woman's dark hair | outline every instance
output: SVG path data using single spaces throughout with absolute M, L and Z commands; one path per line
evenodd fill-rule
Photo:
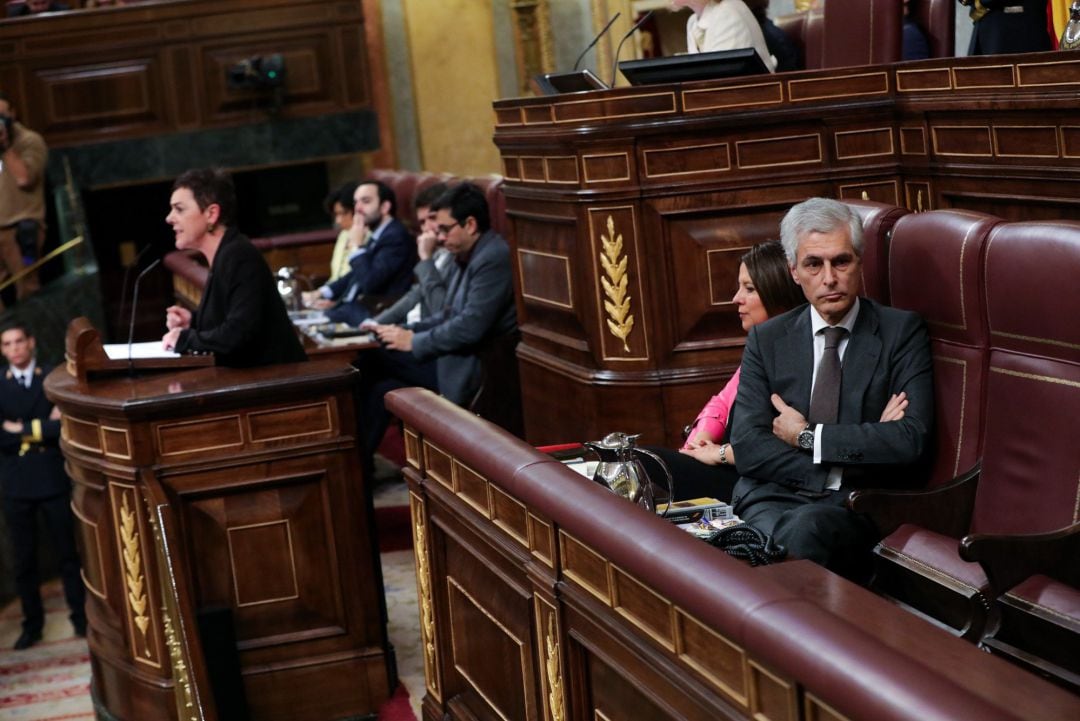
M 220 168 L 204 168 L 187 170 L 177 178 L 172 187 L 173 191 L 185 188 L 191 191 L 200 210 L 205 210 L 210 204 L 217 204 L 220 210 L 218 223 L 229 228 L 235 223 L 236 201 L 235 188 L 230 175 Z
M 771 318 L 805 303 L 806 299 L 799 285 L 794 282 L 784 249 L 779 241 L 771 240 L 755 245 L 741 257 L 740 261 L 746 265 L 751 279 L 764 306 Z
M 334 205 L 339 204 L 344 208 L 352 211 L 354 204 L 354 198 L 355 192 L 359 184 L 357 181 L 348 181 L 328 194 L 324 202 L 324 206 L 328 214 L 334 215 Z

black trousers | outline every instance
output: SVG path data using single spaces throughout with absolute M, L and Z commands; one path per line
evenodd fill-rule
M 44 610 L 40 593 L 40 579 L 38 565 L 38 513 L 44 518 L 59 563 L 65 596 L 73 624 L 85 624 L 85 591 L 80 572 L 80 564 L 76 546 L 69 493 L 43 499 L 27 499 L 4 497 L 3 510 L 12 541 L 16 590 L 22 603 L 24 631 L 40 632 L 44 623 Z
M 850 489 L 826 491 L 819 495 L 804 494 L 778 483 L 741 478 L 733 489 L 734 512 L 745 522 L 764 533 L 786 548 L 789 557 L 811 560 L 838 574 L 857 582 L 868 580 L 872 560 L 870 552 L 877 539 L 877 531 L 870 519 L 847 509 L 846 502 Z
M 436 365 L 435 361 L 418 361 L 412 353 L 390 350 L 381 347 L 361 352 L 354 364 L 360 372 L 359 401 L 359 417 L 358 421 L 365 477 L 370 480 L 374 465 L 373 458 L 389 423 L 390 415 L 386 409 L 385 396 L 389 391 L 399 388 L 417 386 L 438 392 Z
M 709 497 L 726 502 L 730 502 L 733 488 L 739 476 L 733 465 L 709 465 L 671 448 L 646 445 L 646 449 L 655 453 L 664 461 L 674 480 L 674 497 L 675 501 Z M 646 457 L 641 457 L 642 462 L 653 481 L 661 486 L 665 484 L 664 473 L 657 468 L 654 474 L 655 461 Z

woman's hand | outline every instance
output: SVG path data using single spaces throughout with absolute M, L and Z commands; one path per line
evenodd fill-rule
M 885 422 L 898 421 L 904 418 L 905 410 L 908 405 L 905 391 L 892 396 L 884 409 L 880 418 L 879 422 Z
M 720 444 L 710 441 L 704 440 L 691 447 L 680 448 L 680 453 L 691 456 L 700 462 L 709 465 L 734 464 L 734 453 L 730 444 Z
M 182 306 L 174 305 L 167 308 L 166 313 L 166 325 L 169 330 L 182 330 L 190 328 L 192 316 L 191 312 Z
M 688 449 L 693 448 L 703 442 L 715 443 L 718 439 L 713 436 L 709 431 L 703 428 L 694 428 L 688 436 L 683 448 Z
M 183 329 L 179 328 L 175 328 L 168 331 L 162 338 L 162 345 L 164 350 L 169 351 L 174 351 L 178 342 L 179 336 Z

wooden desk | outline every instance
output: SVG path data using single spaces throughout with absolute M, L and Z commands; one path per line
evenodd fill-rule
M 518 719 L 810 721 L 916 721 L 966 719 L 1070 721 L 1080 715 L 1080 698 L 951 635 L 804 561 L 753 569 L 615 496 L 524 443 L 429 392 L 413 388 L 388 393 L 388 408 L 404 422 L 427 690 L 423 703 L 424 719 Z
M 379 347 L 380 343 L 369 334 L 352 337 L 328 339 L 318 333 L 314 327 L 295 325 L 297 331 L 301 338 L 305 351 L 312 360 L 331 360 L 340 364 L 349 365 L 354 361 L 358 353 L 364 350 Z
M 644 434 L 643 442 L 678 446 L 681 429 L 732 374 L 740 360 L 745 337 L 730 301 L 736 282 L 739 257 L 749 246 L 778 235 L 778 221 L 791 205 L 812 196 L 873 200 L 913 209 L 963 208 L 987 212 L 1008 220 L 1080 218 L 1080 128 L 1075 117 L 1080 85 L 1080 55 L 1068 52 L 947 59 L 503 100 L 495 102 L 495 141 L 502 154 L 506 207 L 512 231 L 521 344 L 518 349 L 528 441 L 541 445 L 569 438 L 597 438 L 615 429 Z M 617 303 L 604 285 L 627 284 Z M 602 254 L 618 269 L 605 272 Z
M 224 642 L 236 648 L 251 718 L 319 721 L 374 714 L 389 694 L 388 647 L 380 565 L 374 540 L 373 513 L 360 472 L 353 391 L 357 371 L 337 362 L 311 362 L 241 370 L 212 367 L 171 372 L 97 377 L 83 383 L 60 367 L 47 378 L 45 391 L 62 412 L 62 447 L 73 482 L 73 505 L 83 552 L 95 703 L 102 715 L 122 721 L 173 721 L 186 698 L 196 697 L 197 719 L 215 719 L 197 628 L 197 612 L 215 606 L 230 610 L 236 638 Z

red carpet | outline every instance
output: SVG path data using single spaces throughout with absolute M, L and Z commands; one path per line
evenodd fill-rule
M 394 694 L 380 707 L 378 715 L 378 721 L 417 721 L 416 717 L 411 707 L 409 699 L 409 695 L 404 685 L 399 684 Z

